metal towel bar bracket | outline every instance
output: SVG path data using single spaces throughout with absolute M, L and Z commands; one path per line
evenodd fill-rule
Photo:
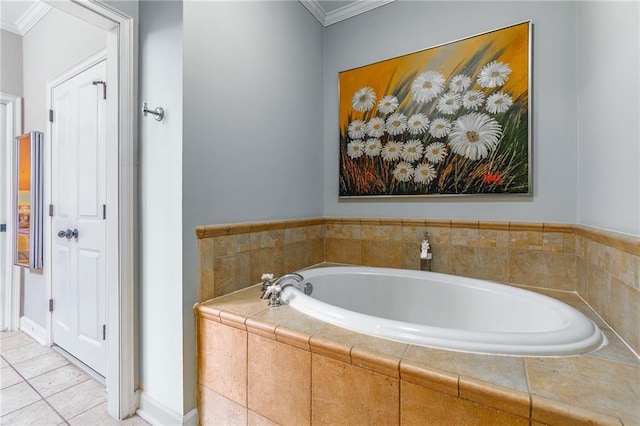
M 163 108 L 159 107 L 155 108 L 155 110 L 149 110 L 147 106 L 147 105 L 146 101 L 143 105 L 142 111 L 144 116 L 146 117 L 148 113 L 153 114 L 155 119 L 155 120 L 160 121 L 164 118 L 164 112 Z

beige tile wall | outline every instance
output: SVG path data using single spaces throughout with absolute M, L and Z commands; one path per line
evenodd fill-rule
M 323 219 L 304 219 L 298 220 L 219 225 L 196 227 L 199 247 L 199 302 L 234 292 L 259 282 L 262 273 L 272 273 L 277 276 L 289 271 L 301 269 L 324 261 L 324 233 L 325 227 Z
M 576 226 L 578 274 L 578 292 L 623 338 L 632 348 L 636 353 L 640 353 L 640 238 L 601 230 L 583 226 Z
M 352 219 L 328 218 L 326 222 L 325 261 L 330 262 L 413 269 L 420 268 L 419 251 L 424 232 L 428 232 L 433 251 L 433 271 L 522 285 L 572 291 L 577 288 L 577 281 L 574 231 L 572 225 L 496 222 L 460 221 L 442 221 L 403 219 Z
M 419 252 L 424 233 L 428 232 L 433 251 L 433 271 L 520 285 L 579 292 L 627 342 L 636 352 L 640 352 L 640 238 L 571 224 L 407 219 L 313 218 L 296 220 L 203 226 L 195 229 L 199 240 L 199 302 L 227 294 L 259 282 L 262 273 L 271 272 L 276 275 L 325 262 L 413 269 L 420 269 Z

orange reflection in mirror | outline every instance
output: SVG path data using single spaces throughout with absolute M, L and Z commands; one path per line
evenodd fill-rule
M 17 264 L 29 266 L 30 235 L 31 185 L 31 136 L 28 134 L 18 138 L 18 221 L 17 246 Z

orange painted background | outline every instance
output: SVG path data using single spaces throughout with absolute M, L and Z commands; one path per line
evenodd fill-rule
M 377 112 L 377 102 L 386 95 L 395 95 L 394 90 L 407 76 L 416 75 L 429 70 L 440 72 L 447 80 L 461 72 L 459 68 L 475 54 L 486 48 L 483 58 L 474 73 L 469 75 L 474 83 L 482 67 L 493 60 L 507 63 L 512 71 L 505 85 L 500 88 L 509 93 L 515 99 L 528 92 L 529 70 L 529 35 L 530 23 L 526 22 L 512 26 L 402 56 L 339 73 L 339 119 L 341 136 L 343 136 L 350 120 L 363 119 L 367 113 L 373 117 Z M 352 110 L 351 100 L 355 92 L 365 86 L 372 87 L 376 94 L 376 105 L 373 110 L 366 113 Z M 414 99 L 410 96 L 398 99 L 400 103 L 398 109 L 399 113 Z M 481 89 L 476 84 L 469 88 Z
M 19 160 L 18 170 L 19 172 L 18 181 L 19 191 L 29 191 L 31 184 L 31 142 L 30 135 L 25 135 L 20 137 L 18 146 Z

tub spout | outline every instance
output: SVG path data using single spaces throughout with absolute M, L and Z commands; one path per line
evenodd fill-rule
M 303 276 L 297 273 L 289 273 L 283 275 L 279 277 L 274 280 L 274 284 L 281 284 L 287 280 L 292 279 L 296 281 L 296 283 L 299 283 L 304 280 Z

